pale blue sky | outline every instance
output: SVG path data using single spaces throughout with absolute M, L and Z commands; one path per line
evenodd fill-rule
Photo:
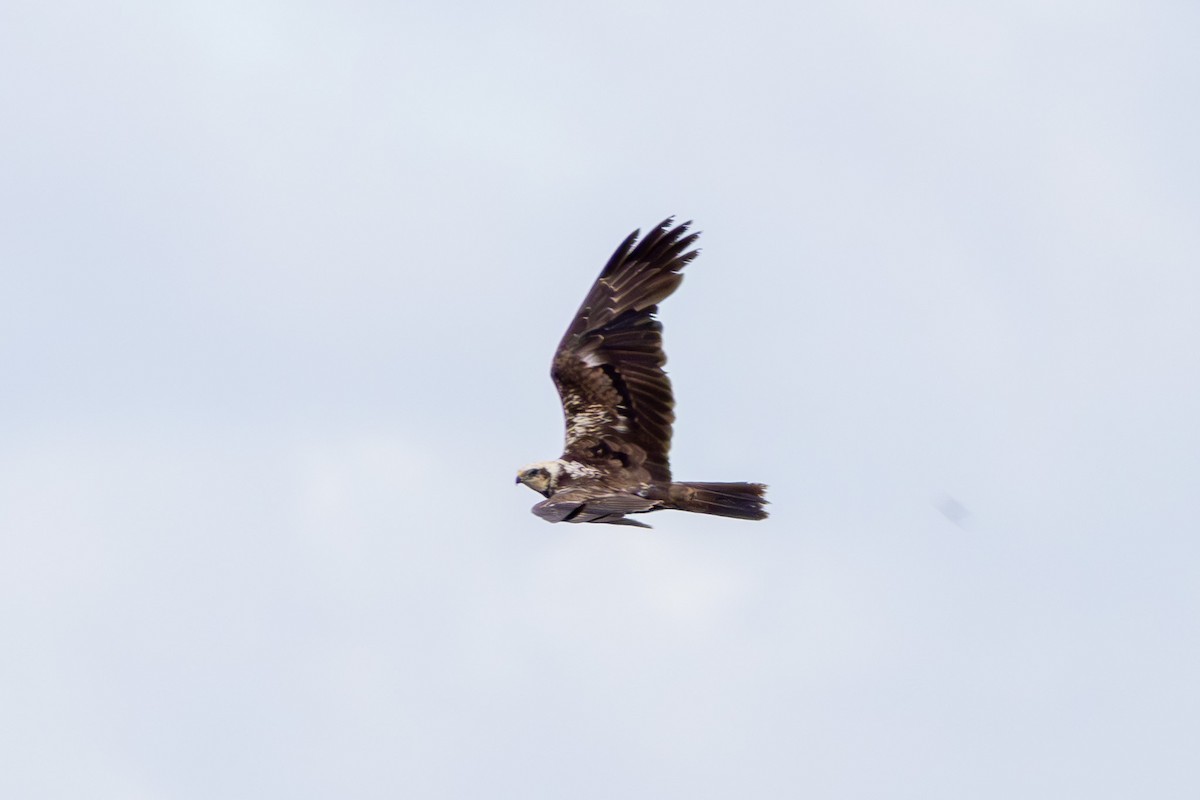
M 204 800 L 215 798 L 1194 798 L 1200 790 L 1200 557 L 1195 496 L 1200 479 L 1200 156 L 1200 10 L 1190 3 L 631 3 L 10 3 L 0 10 L 0 267 L 0 638 L 0 796 Z M 679 408 L 673 464 L 680 479 L 769 482 L 773 518 L 761 523 L 657 513 L 654 531 L 545 524 L 527 512 L 537 497 L 511 480 L 518 465 L 559 454 L 562 422 L 547 366 L 564 325 L 616 243 L 672 213 L 696 220 L 704 251 L 662 313 Z

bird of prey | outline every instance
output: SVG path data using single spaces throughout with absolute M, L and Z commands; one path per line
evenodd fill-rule
M 755 520 L 766 518 L 763 484 L 673 482 L 668 457 L 674 419 L 672 387 L 663 369 L 666 359 L 662 346 L 662 325 L 655 317 L 658 304 L 674 292 L 683 279 L 679 271 L 699 254 L 692 247 L 699 233 L 688 233 L 689 222 L 675 225 L 670 217 L 638 241 L 640 231 L 634 231 L 613 253 L 571 322 L 554 355 L 551 374 L 562 402 L 566 424 L 565 447 L 561 458 L 527 465 L 518 472 L 516 480 L 546 497 L 531 512 L 549 522 L 604 523 L 650 527 L 626 515 L 669 509 Z

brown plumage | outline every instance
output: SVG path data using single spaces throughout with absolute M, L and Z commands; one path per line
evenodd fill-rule
M 691 248 L 699 233 L 688 233 L 689 222 L 675 226 L 669 217 L 639 242 L 636 230 L 617 248 L 588 293 L 558 346 L 552 365 L 552 376 L 563 404 L 566 427 L 565 453 L 556 461 L 536 463 L 520 470 L 517 479 L 547 497 L 532 510 L 547 521 L 601 522 L 649 527 L 624 515 L 664 509 L 674 509 L 749 519 L 764 519 L 763 485 L 746 483 L 672 483 L 669 457 L 675 406 L 670 382 L 663 369 L 662 326 L 655 317 L 658 304 L 672 294 L 682 281 L 681 271 L 699 252 Z

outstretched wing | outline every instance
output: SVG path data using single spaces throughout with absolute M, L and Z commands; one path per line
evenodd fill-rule
M 553 360 L 552 375 L 563 404 L 566 423 L 565 458 L 586 461 L 603 460 L 616 461 L 625 467 L 644 467 L 655 481 L 670 481 L 669 450 L 674 418 L 672 388 L 663 368 L 666 358 L 662 348 L 662 326 L 654 317 L 658 304 L 676 290 L 683 278 L 679 271 L 699 253 L 690 249 L 699 234 L 688 232 L 689 221 L 673 227 L 673 218 L 668 218 L 638 242 L 639 231 L 635 231 L 617 248 L 586 297 L 560 343 Z

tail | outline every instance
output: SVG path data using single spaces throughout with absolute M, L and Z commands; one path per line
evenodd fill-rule
M 688 482 L 671 484 L 669 492 L 670 500 L 674 508 L 685 511 L 754 520 L 765 519 L 768 515 L 763 506 L 768 502 L 764 499 L 766 485 L 751 483 L 713 483 Z

